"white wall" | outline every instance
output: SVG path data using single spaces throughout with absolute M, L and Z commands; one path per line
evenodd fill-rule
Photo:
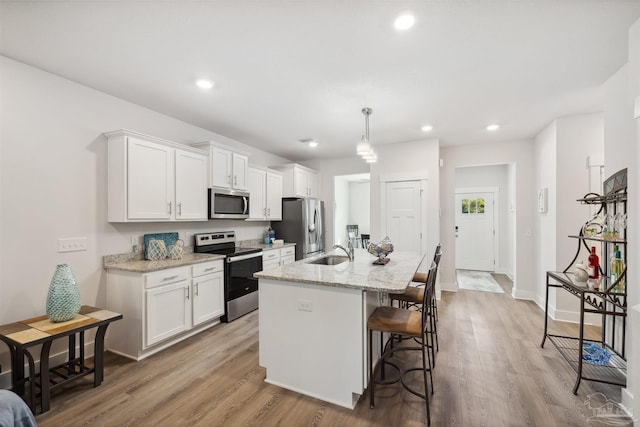
M 516 179 L 516 165 L 512 163 L 507 164 L 507 225 L 509 242 L 506 247 L 506 255 L 507 259 L 505 263 L 510 267 L 509 277 L 513 280 L 514 272 L 516 249 L 516 188 L 517 184 Z
M 299 163 L 320 172 L 321 186 L 321 198 L 325 203 L 325 223 L 326 227 L 325 234 L 325 248 L 330 249 L 334 244 L 335 229 L 334 218 L 331 207 L 334 206 L 334 188 L 336 176 L 365 173 L 369 173 L 369 164 L 357 156 L 352 157 L 332 159 L 319 159 L 302 162 Z M 344 224 L 344 229 L 346 233 L 346 224 Z
M 440 187 L 439 160 L 440 154 L 439 141 L 435 139 L 401 143 L 380 145 L 375 147 L 378 154 L 378 161 L 371 166 L 371 215 L 370 222 L 372 242 L 378 241 L 382 238 L 381 233 L 382 228 L 380 211 L 381 207 L 381 199 L 380 182 L 381 176 L 387 176 L 413 174 L 428 175 L 426 194 L 426 235 L 423 241 L 423 250 L 427 255 L 425 259 L 430 259 L 436 246 L 440 241 Z M 443 246 L 442 261 L 451 256 L 448 252 L 448 248 Z M 420 270 L 426 271 L 429 267 L 429 262 L 424 262 Z M 441 288 L 437 285 L 438 296 Z M 440 282 L 440 275 L 437 280 Z
M 604 124 L 605 158 L 605 177 L 621 169 L 628 168 L 628 220 L 627 235 L 628 247 L 627 258 L 629 266 L 627 283 L 633 284 L 639 281 L 640 251 L 637 246 L 640 203 L 640 198 L 638 194 L 638 184 L 640 180 L 640 171 L 637 167 L 640 163 L 640 120 L 634 120 L 634 102 L 640 95 L 640 19 L 629 28 L 628 51 L 628 63 L 603 85 L 605 104 Z M 631 309 L 627 332 L 627 358 L 628 362 L 627 385 L 622 394 L 622 404 L 631 409 L 637 420 L 640 413 L 640 366 L 636 363 L 640 350 L 640 340 L 638 336 L 640 325 L 640 313 Z M 637 306 L 640 302 L 640 292 L 636 286 L 629 286 L 627 290 L 628 294 L 628 307 Z
M 587 160 L 589 156 L 602 156 L 604 152 L 604 122 L 602 113 L 594 113 L 560 118 L 556 120 L 557 156 L 556 185 L 556 270 L 563 270 L 574 257 L 579 242 L 566 236 L 578 234 L 583 223 L 591 217 L 591 210 L 589 206 L 580 204 L 575 200 L 590 192 L 590 178 Z M 556 310 L 555 317 L 561 320 L 579 321 L 579 312 L 575 297 L 567 292 L 558 291 L 556 297 Z M 583 250 L 579 259 L 587 260 L 588 254 Z M 600 245 L 595 245 L 601 258 Z M 592 318 L 590 322 L 597 321 Z
M 334 188 L 334 197 L 333 210 L 325 201 L 325 215 L 327 218 L 324 223 L 328 223 L 328 219 L 332 216 L 334 219 L 334 237 L 333 241 L 340 244 L 345 244 L 348 238 L 346 229 L 349 219 L 350 202 L 349 201 L 349 183 L 345 177 L 339 177 L 335 177 Z
M 349 215 L 348 224 L 354 224 L 358 225 L 358 230 L 360 234 L 364 233 L 369 235 L 370 231 L 370 182 L 352 182 L 349 183 Z
M 498 199 L 496 202 L 497 209 L 494 213 L 497 223 L 498 252 L 496 254 L 496 262 L 495 271 L 499 273 L 506 274 L 512 277 L 513 273 L 513 267 L 511 263 L 514 248 L 511 244 L 513 239 L 512 230 L 508 226 L 508 165 L 494 165 L 490 166 L 470 167 L 457 168 L 455 172 L 455 188 L 484 187 L 499 187 Z
M 534 225 L 535 193 L 533 169 L 533 142 L 528 140 L 518 141 L 446 147 L 442 147 L 440 151 L 444 164 L 440 171 L 442 214 L 440 224 L 440 233 L 443 249 L 451 255 L 442 258 L 439 276 L 443 290 L 455 290 L 455 218 L 455 168 L 467 166 L 482 166 L 500 164 L 512 164 L 515 171 L 515 236 L 516 259 L 514 265 L 514 297 L 534 299 L 535 295 L 534 270 L 534 244 L 533 229 Z
M 240 221 L 216 221 L 183 223 L 111 224 L 107 222 L 107 190 L 106 139 L 102 132 L 126 128 L 181 143 L 214 140 L 228 143 L 250 153 L 250 162 L 263 165 L 282 164 L 288 161 L 169 117 L 4 57 L 0 57 L 1 118 L 0 163 L 0 234 L 2 243 L 0 252 L 0 324 L 45 313 L 46 293 L 56 264 L 69 262 L 79 282 L 82 304 L 104 306 L 106 302 L 106 276 L 102 266 L 103 255 L 131 252 L 131 236 L 151 232 L 174 231 L 185 232 L 236 229 L 240 239 L 260 238 L 266 223 L 251 224 Z M 67 237 L 88 237 L 88 250 L 81 252 L 57 253 L 57 239 Z M 5 348 L 0 348 L 0 364 L 10 366 Z
M 557 213 L 556 200 L 556 172 L 557 168 L 556 129 L 556 122 L 553 122 L 537 135 L 534 141 L 535 189 L 547 188 L 547 212 L 543 213 L 535 212 L 536 247 L 535 264 L 535 286 L 538 304 L 543 308 L 545 303 L 546 271 L 557 271 L 556 260 L 556 217 Z M 549 305 L 554 311 L 556 306 L 556 293 L 549 291 Z

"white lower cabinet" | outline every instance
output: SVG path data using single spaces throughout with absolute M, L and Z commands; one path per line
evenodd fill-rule
M 107 309 L 123 314 L 123 319 L 110 327 L 106 342 L 107 348 L 111 351 L 138 360 L 157 352 L 209 327 L 217 324 L 216 320 L 224 314 L 224 272 L 222 259 L 147 273 L 143 273 L 110 269 L 107 274 Z
M 194 277 L 192 280 L 192 304 L 193 312 L 192 314 L 193 326 L 199 325 L 212 319 L 221 317 L 224 313 L 224 281 L 223 264 L 221 260 L 213 263 L 209 263 L 192 267 L 192 274 Z
M 263 270 L 266 270 L 295 262 L 295 245 L 289 246 L 279 249 L 263 249 Z
M 146 315 L 145 323 L 146 325 L 146 332 L 145 347 L 148 347 L 172 336 L 190 329 L 191 325 L 191 305 L 189 301 L 190 293 L 190 285 L 188 281 L 184 280 L 179 282 L 156 287 L 145 291 Z

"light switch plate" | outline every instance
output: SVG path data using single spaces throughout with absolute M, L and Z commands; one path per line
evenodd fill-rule
M 62 253 L 62 252 L 85 251 L 87 250 L 87 237 L 79 237 L 77 238 L 62 238 L 58 239 L 58 252 Z
M 312 312 L 313 310 L 313 305 L 312 301 L 306 300 L 298 300 L 298 310 L 303 311 Z

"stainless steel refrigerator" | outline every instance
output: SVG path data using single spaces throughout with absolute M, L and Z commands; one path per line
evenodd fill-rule
M 274 230 L 278 239 L 282 239 L 286 242 L 296 243 L 295 254 L 295 259 L 298 260 L 319 254 L 324 251 L 324 205 L 322 201 L 317 199 L 304 198 L 288 199 L 282 199 L 282 221 L 273 221 L 271 225 Z

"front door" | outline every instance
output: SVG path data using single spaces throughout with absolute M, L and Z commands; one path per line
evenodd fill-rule
M 387 234 L 393 243 L 396 250 L 407 251 L 411 251 L 421 253 L 422 243 L 421 216 L 421 185 L 420 181 L 404 181 L 400 182 L 386 182 L 386 226 Z
M 461 269 L 490 271 L 495 271 L 494 241 L 495 237 L 494 220 L 494 194 L 490 192 L 479 192 L 477 193 L 456 193 L 456 225 L 456 245 L 455 249 L 456 257 L 456 268 Z

